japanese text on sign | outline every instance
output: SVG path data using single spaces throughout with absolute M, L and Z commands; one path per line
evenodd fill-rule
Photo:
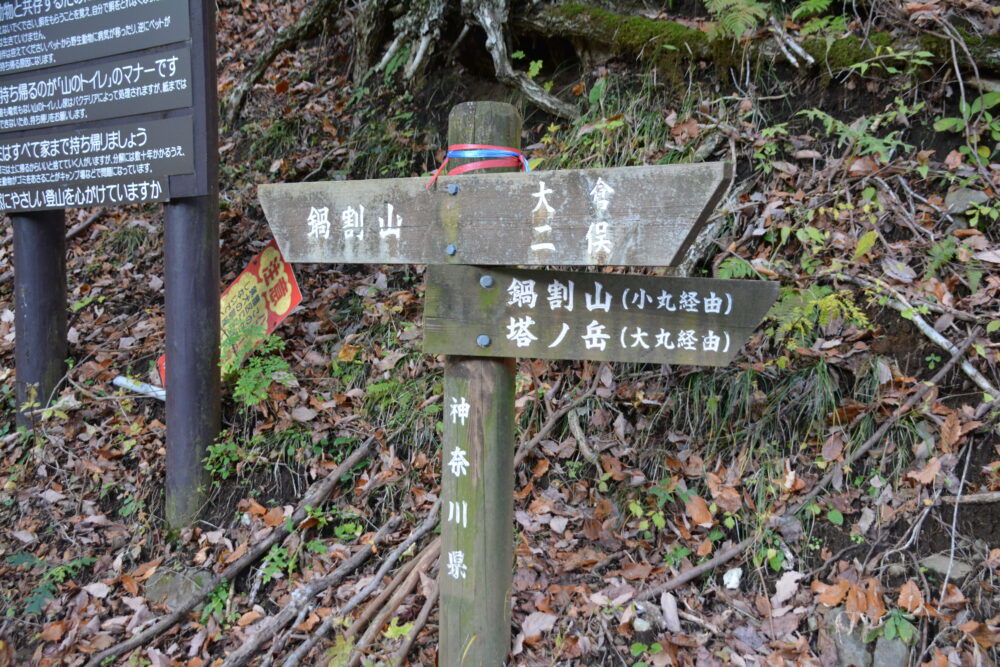
M 49 209 L 94 205 L 114 205 L 164 200 L 168 198 L 167 179 L 170 175 L 188 173 L 193 170 L 192 147 L 185 143 L 191 138 L 191 117 L 178 117 L 116 126 L 92 131 L 66 133 L 45 138 L 0 141 L 0 211 Z

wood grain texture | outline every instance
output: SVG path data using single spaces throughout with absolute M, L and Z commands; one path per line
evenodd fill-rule
M 441 595 L 439 665 L 501 665 L 506 659 L 510 643 L 510 605 L 513 565 L 513 432 L 515 363 L 513 359 L 477 359 L 448 357 L 445 368 L 445 424 L 442 475 L 442 548 L 439 580 Z M 469 464 L 465 473 L 455 474 L 448 463 L 466 458 Z M 469 406 L 468 418 L 451 417 L 452 407 Z
M 445 424 L 442 477 L 442 551 L 439 578 L 441 601 L 439 620 L 439 665 L 495 667 L 506 663 L 510 646 L 511 602 L 513 571 L 513 491 L 515 359 L 448 357 L 445 367 Z M 472 143 L 520 147 L 521 117 L 511 105 L 497 102 L 475 102 L 456 105 L 449 115 L 449 144 Z M 450 466 L 457 447 L 470 464 L 464 473 Z M 452 412 L 460 404 L 468 406 L 468 417 L 462 418 Z M 458 553 L 466 570 L 453 570 Z
M 428 191 L 429 178 L 417 178 L 260 185 L 258 191 L 263 210 L 284 256 L 291 262 L 338 263 L 529 265 L 608 265 L 671 266 L 680 262 L 732 179 L 732 169 L 729 163 L 709 163 L 501 174 L 493 172 L 440 177 Z M 447 252 L 449 244 L 455 247 L 454 255 Z
M 500 267 L 430 266 L 427 273 L 424 325 L 424 349 L 427 353 L 682 364 L 704 366 L 724 366 L 733 359 L 778 296 L 778 283 L 761 281 L 701 279 L 591 273 L 522 270 Z M 483 334 L 489 337 L 489 344 L 484 346 Z

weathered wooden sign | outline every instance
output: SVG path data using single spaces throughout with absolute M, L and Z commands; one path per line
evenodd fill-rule
M 597 265 L 672 266 L 680 261 L 732 179 L 729 163 L 713 163 L 440 177 L 429 190 L 427 178 L 261 185 L 257 190 L 266 217 L 285 257 L 291 262 L 344 263 L 390 263 L 510 265 Z
M 287 261 L 329 263 L 428 263 L 424 325 L 425 351 L 445 354 L 440 585 L 440 665 L 504 665 L 509 651 L 513 548 L 513 494 L 515 357 L 562 358 L 707 365 L 723 365 L 732 359 L 777 296 L 776 284 L 754 281 L 682 279 L 616 274 L 518 270 L 503 265 L 596 265 L 667 266 L 679 263 L 732 179 L 732 167 L 725 163 L 677 165 L 440 177 L 430 189 L 428 178 L 262 185 L 257 193 L 273 233 Z M 449 115 L 449 146 L 518 147 L 522 119 L 510 105 L 492 102 L 458 104 Z
M 593 273 L 519 270 L 502 267 L 432 266 L 428 268 L 424 320 L 424 348 L 425 352 L 477 356 L 596 360 L 722 366 L 731 361 L 777 297 L 778 283 L 760 281 L 701 279 Z

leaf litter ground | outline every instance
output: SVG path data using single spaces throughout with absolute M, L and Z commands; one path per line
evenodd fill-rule
M 717 275 L 765 276 L 783 282 L 781 305 L 731 368 L 717 370 L 519 361 L 517 417 L 524 455 L 516 471 L 513 660 L 517 664 L 827 664 L 837 647 L 827 623 L 831 609 L 874 636 L 907 639 L 917 664 L 985 664 L 996 660 L 1000 629 L 1000 502 L 954 503 L 955 493 L 988 498 L 1000 489 L 1000 451 L 980 389 L 955 368 L 909 412 L 895 413 L 950 356 L 912 323 L 921 317 L 957 345 L 970 323 L 996 320 L 996 227 L 974 227 L 946 210 L 945 194 L 957 184 L 1000 180 L 997 164 L 971 167 L 957 150 L 962 138 L 934 135 L 935 153 L 912 148 L 879 155 L 878 132 L 860 137 L 869 153 L 780 106 L 743 91 L 705 96 L 701 106 L 660 106 L 641 76 L 612 61 L 602 71 L 608 92 L 576 127 L 529 118 L 525 145 L 554 165 L 575 154 L 578 166 L 734 156 L 741 170 L 715 245 L 702 262 Z M 112 390 L 118 373 L 147 379 L 163 347 L 161 220 L 157 207 L 107 211 L 70 242 L 71 365 L 54 412 L 28 440 L 2 425 L 0 516 L 7 527 L 0 555 L 5 619 L 0 627 L 0 663 L 80 664 L 168 611 L 170 596 L 153 597 L 163 573 L 219 572 L 287 524 L 305 491 L 371 438 L 371 453 L 338 480 L 335 491 L 255 566 L 210 594 L 201 608 L 134 655 L 157 665 L 212 665 L 253 638 L 291 600 L 294 589 L 331 572 L 361 551 L 391 516 L 401 517 L 373 558 L 323 593 L 260 652 L 280 661 L 330 618 L 334 630 L 306 661 L 341 660 L 360 639 L 347 626 L 368 612 L 364 603 L 338 621 L 346 603 L 374 583 L 380 559 L 424 521 L 440 490 L 441 361 L 420 353 L 421 268 L 297 266 L 304 302 L 279 330 L 294 379 L 267 384 L 268 399 L 248 411 L 228 401 L 212 499 L 205 521 L 170 541 L 161 522 L 165 425 L 162 404 Z M 269 238 L 252 190 L 254 183 L 334 177 L 424 173 L 441 145 L 441 118 L 455 99 L 439 100 L 435 118 L 418 113 L 419 101 L 382 90 L 360 105 L 343 71 L 350 47 L 345 29 L 328 32 L 320 45 L 280 56 L 248 107 L 244 126 L 223 136 L 222 278 L 226 285 Z M 246 55 L 260 49 L 291 16 L 292 5 L 233 4 L 220 8 L 220 92 L 238 82 Z M 436 563 L 430 557 L 372 634 L 370 660 L 388 660 L 433 598 Z M 865 90 L 868 108 L 855 112 L 846 94 L 813 90 L 809 81 L 777 82 L 815 95 L 848 126 L 897 105 L 894 80 L 845 77 L 836 90 Z M 5 415 L 12 420 L 13 330 L 11 281 L 0 286 L 0 345 Z M 435 664 L 437 613 L 432 611 L 407 656 L 411 664 Z M 706 575 L 672 588 L 672 579 L 752 536 L 752 546 Z M 973 345 L 973 365 L 996 387 L 996 345 L 981 330 Z M 634 150 L 645 112 L 666 129 L 662 142 Z M 931 106 L 950 108 L 941 85 L 930 79 L 917 88 Z M 430 534 L 409 549 L 383 582 L 430 550 Z M 888 420 L 892 427 L 863 457 L 847 465 L 852 452 Z M 375 146 L 358 147 L 355 134 L 373 140 L 402 165 L 379 163 Z M 13 267 L 9 227 L 0 246 L 0 273 Z M 376 138 L 359 121 L 384 118 Z M 828 486 L 793 513 L 828 474 Z

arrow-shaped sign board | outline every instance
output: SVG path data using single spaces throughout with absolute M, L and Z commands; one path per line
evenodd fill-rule
M 430 266 L 427 273 L 424 324 L 424 351 L 454 355 L 640 362 L 711 366 L 729 364 L 778 296 L 778 283 L 761 281 L 675 278 L 636 275 L 520 270 L 498 267 Z
M 453 176 L 441 177 L 428 189 L 429 178 L 417 178 L 260 185 L 258 198 L 284 257 L 290 262 L 408 264 L 548 265 L 584 266 L 593 265 L 668 266 L 679 263 L 732 180 L 731 164 L 715 163 Z

